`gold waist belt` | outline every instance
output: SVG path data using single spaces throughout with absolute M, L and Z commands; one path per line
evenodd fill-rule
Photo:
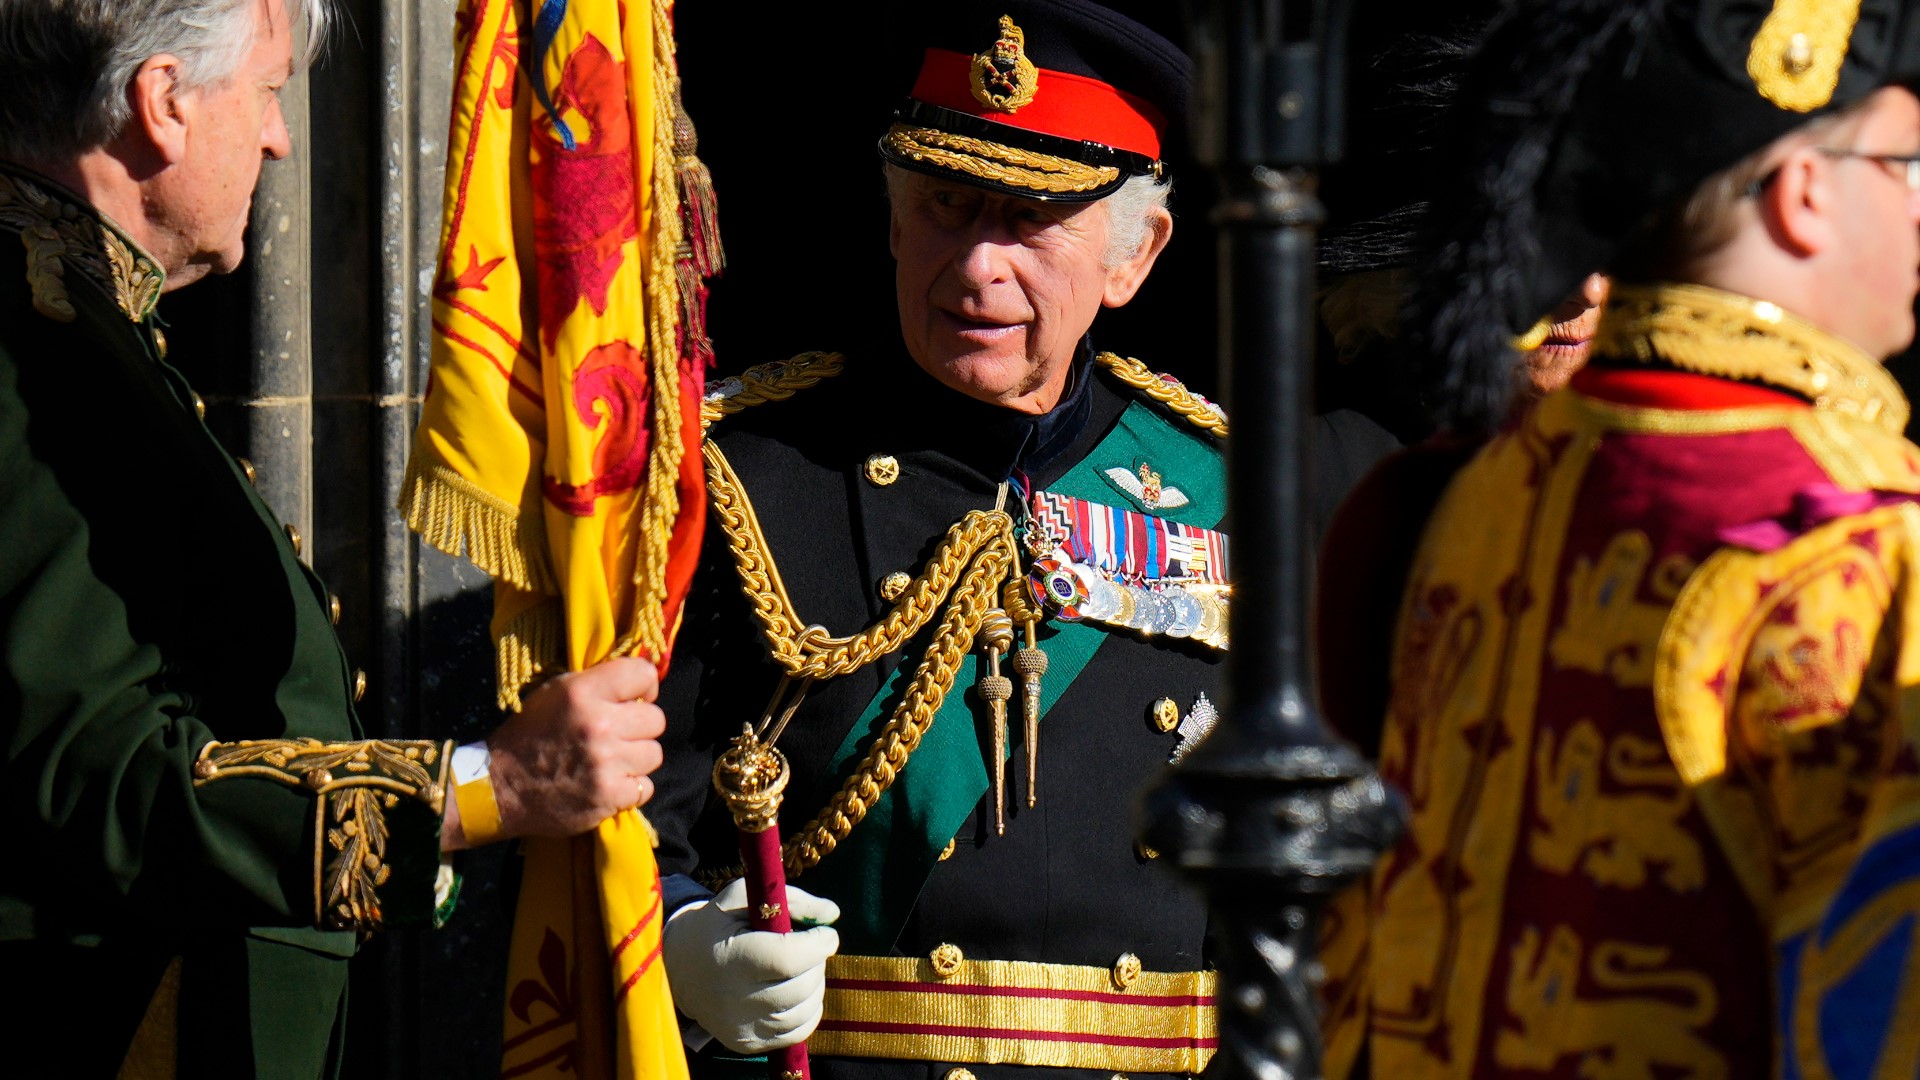
M 931 957 L 834 956 L 827 961 L 824 1016 L 808 1045 L 822 1055 L 968 1063 L 1069 1067 L 1117 1072 L 1200 1073 L 1217 1048 L 1214 972 L 1153 973 L 1131 969 L 960 959 L 957 950 L 945 945 Z

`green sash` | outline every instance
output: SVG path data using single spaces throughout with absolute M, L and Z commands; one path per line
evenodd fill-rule
M 838 926 L 844 953 L 873 955 L 888 954 L 940 854 L 990 788 L 982 736 L 976 729 L 976 716 L 985 714 L 974 688 L 982 661 L 977 648 L 963 660 L 953 685 L 912 757 L 851 833 L 799 883 L 809 891 L 833 899 L 843 910 Z M 1225 467 L 1215 447 L 1194 429 L 1175 426 L 1150 407 L 1133 402 L 1107 437 L 1049 491 L 1111 505 L 1130 497 L 1106 474 L 1111 468 L 1133 473 L 1145 463 L 1161 474 L 1189 500 L 1158 515 L 1183 523 L 1215 528 L 1224 513 Z M 1039 628 L 1038 641 L 1050 659 L 1041 694 L 1042 719 L 1079 674 L 1108 635 L 1106 627 L 1050 619 Z M 853 725 L 832 759 L 832 774 L 843 778 L 851 773 L 898 706 L 918 664 L 902 662 Z M 1019 696 L 1008 703 L 1009 748 L 1023 739 Z M 1016 679 L 1008 662 L 1002 672 Z M 1010 799 L 1019 785 L 1008 784 Z

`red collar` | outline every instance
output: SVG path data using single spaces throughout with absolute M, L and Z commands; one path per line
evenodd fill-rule
M 1804 399 L 1790 393 L 1745 382 L 1681 371 L 1635 368 L 1618 368 L 1590 365 L 1576 372 L 1571 379 L 1571 387 L 1582 395 L 1620 405 L 1685 410 L 1708 410 L 1763 406 L 1789 406 L 1812 407 Z

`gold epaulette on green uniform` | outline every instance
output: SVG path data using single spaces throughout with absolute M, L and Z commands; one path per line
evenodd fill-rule
M 1169 376 L 1154 372 L 1139 360 L 1112 353 L 1096 354 L 1096 360 L 1121 382 L 1195 426 L 1219 438 L 1225 439 L 1228 434 L 1227 416 L 1220 406 L 1190 391 L 1179 381 Z
M 386 856 L 389 829 L 385 817 L 405 800 L 419 804 L 437 817 L 443 812 L 451 760 L 451 742 L 374 740 L 329 743 L 310 738 L 209 742 L 194 764 L 195 787 L 235 778 L 263 779 L 310 793 L 315 797 L 314 924 L 332 930 L 374 930 L 385 923 L 379 891 L 392 875 Z

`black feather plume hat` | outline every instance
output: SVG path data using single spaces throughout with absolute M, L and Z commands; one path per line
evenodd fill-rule
M 1512 340 L 1547 313 L 1588 274 L 1606 268 L 1657 214 L 1691 195 L 1702 182 L 1820 115 L 1854 104 L 1882 86 L 1920 81 L 1920 0 L 1543 0 L 1517 3 L 1490 29 L 1461 88 L 1454 119 L 1452 164 L 1442 170 L 1413 301 L 1412 326 L 1433 359 L 1442 422 L 1457 432 L 1488 430 L 1504 418 L 1520 376 Z

